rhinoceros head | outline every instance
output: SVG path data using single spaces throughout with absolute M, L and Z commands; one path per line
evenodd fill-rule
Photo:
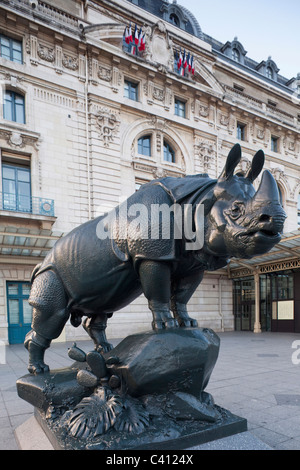
M 206 220 L 206 228 L 205 243 L 209 252 L 217 256 L 224 256 L 242 258 L 249 258 L 268 251 L 280 241 L 286 215 L 280 203 L 278 187 L 271 173 L 267 169 L 263 173 L 259 187 L 256 192 L 252 183 L 262 170 L 264 163 L 264 154 L 262 150 L 258 151 L 253 158 L 251 167 L 245 176 L 233 173 L 241 158 L 241 146 L 237 143 L 229 153 L 224 169 L 218 179 L 213 194 L 214 203 Z

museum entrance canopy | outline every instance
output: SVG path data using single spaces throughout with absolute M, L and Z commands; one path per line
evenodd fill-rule
M 23 228 L 9 227 L 1 225 L 0 228 L 0 263 L 7 263 L 11 264 L 15 263 L 24 264 L 36 264 L 42 261 L 45 256 L 54 245 L 57 240 L 62 236 L 62 233 L 49 230 L 30 228 Z
M 227 267 L 228 271 L 228 276 L 232 279 L 240 278 L 255 274 L 261 274 L 298 268 L 300 268 L 300 230 L 295 231 L 283 234 L 280 242 L 269 252 L 255 257 L 249 260 L 232 259 Z

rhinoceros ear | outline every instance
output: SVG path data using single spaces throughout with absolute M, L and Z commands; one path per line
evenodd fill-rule
M 252 183 L 255 180 L 262 170 L 265 160 L 265 156 L 263 151 L 259 150 L 254 156 L 252 162 L 251 167 L 248 171 L 245 177 L 249 179 Z
M 231 150 L 230 151 L 227 158 L 225 166 L 222 172 L 219 177 L 220 178 L 224 178 L 229 179 L 233 174 L 236 167 L 240 161 L 241 157 L 241 147 L 239 144 L 235 144 Z

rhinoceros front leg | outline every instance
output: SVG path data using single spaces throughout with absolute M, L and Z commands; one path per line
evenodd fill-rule
M 143 292 L 148 301 L 148 304 L 153 316 L 152 328 L 155 330 L 159 330 L 165 328 L 172 328 L 178 326 L 177 321 L 172 316 L 170 312 L 171 282 L 171 269 L 168 263 L 152 261 L 142 261 L 139 270 L 139 274 Z
M 201 282 L 203 278 L 203 271 L 199 271 L 189 276 L 182 278 L 174 280 L 172 284 L 171 306 L 174 316 L 178 322 L 180 327 L 197 327 L 198 325 L 197 321 L 189 316 L 187 309 L 187 304 L 190 299 Z

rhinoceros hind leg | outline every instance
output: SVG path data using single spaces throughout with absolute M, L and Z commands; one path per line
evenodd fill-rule
M 95 344 L 95 349 L 102 352 L 108 352 L 113 349 L 113 345 L 107 341 L 105 330 L 107 325 L 107 314 L 97 314 L 86 318 L 83 323 L 83 327 L 89 335 Z
M 160 330 L 164 328 L 171 328 L 178 327 L 177 320 L 173 318 L 170 312 L 170 295 L 171 291 L 170 286 L 171 271 L 169 266 L 167 263 L 152 261 L 144 261 L 140 264 L 139 273 L 143 292 L 148 301 L 148 304 L 153 316 L 152 327 L 155 330 Z
M 49 270 L 37 275 L 33 282 L 28 303 L 33 307 L 32 320 L 32 330 L 26 336 L 24 344 L 29 353 L 29 362 L 28 369 L 30 373 L 39 374 L 49 370 L 48 366 L 44 363 L 44 355 L 45 351 L 50 345 L 52 339 L 56 338 L 60 335 L 69 316 L 67 308 L 67 297 L 61 281 L 53 271 Z

